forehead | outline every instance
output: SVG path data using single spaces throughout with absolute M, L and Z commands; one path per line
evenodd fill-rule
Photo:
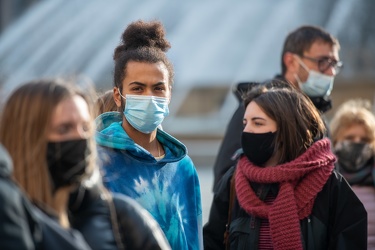
M 341 137 L 353 136 L 357 136 L 366 138 L 370 136 L 369 135 L 367 132 L 366 126 L 364 124 L 356 123 L 354 124 L 349 126 L 341 129 L 341 130 L 338 135 L 339 139 L 343 138 Z
M 258 117 L 266 119 L 272 119 L 267 116 L 267 115 L 256 102 L 252 101 L 247 105 L 244 117 L 248 119 L 250 119 L 254 117 Z
M 87 102 L 80 96 L 76 95 L 71 97 L 66 98 L 59 103 L 56 107 L 52 115 L 52 119 L 51 121 L 52 125 L 55 125 L 66 122 L 71 122 L 90 121 L 90 117 L 91 118 Z
M 329 43 L 319 40 L 318 40 L 314 42 L 309 49 L 305 51 L 305 55 L 310 56 L 315 58 L 324 57 L 328 57 L 335 58 L 337 61 L 339 57 L 338 53 L 338 49 L 337 46 L 329 44 Z
M 129 61 L 126 67 L 126 76 L 123 83 L 139 82 L 146 84 L 154 84 L 160 82 L 168 83 L 169 72 L 168 72 L 167 68 L 163 62 L 151 63 L 141 62 Z

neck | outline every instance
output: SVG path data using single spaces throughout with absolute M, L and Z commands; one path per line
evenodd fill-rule
M 153 131 L 149 134 L 145 134 L 137 130 L 130 125 L 124 117 L 123 119 L 123 125 L 122 125 L 124 129 L 128 135 L 134 142 L 142 147 L 149 152 L 155 157 L 159 157 L 164 154 L 164 151 L 162 146 L 158 141 L 156 138 L 157 130 Z
M 280 152 L 275 152 L 277 153 L 274 153 L 271 157 L 264 165 L 264 167 L 270 167 L 278 165 L 279 153 Z
M 70 187 L 65 187 L 67 188 L 60 188 L 60 189 L 56 191 L 55 195 L 53 197 L 53 202 L 52 207 L 57 214 L 58 219 L 61 226 L 65 228 L 69 228 L 69 221 L 67 213 L 67 205 L 70 193 Z
M 297 81 L 295 78 L 295 76 L 290 72 L 286 72 L 284 76 L 285 79 L 296 88 L 299 89 L 300 89 Z

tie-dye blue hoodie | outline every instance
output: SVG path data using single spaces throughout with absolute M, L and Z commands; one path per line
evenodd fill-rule
M 98 145 L 98 154 L 101 161 L 104 183 L 111 192 L 118 192 L 132 197 L 151 213 L 163 230 L 172 248 L 176 250 L 191 249 L 203 249 L 202 238 L 202 216 L 200 186 L 198 176 L 194 165 L 187 153 L 186 147 L 176 139 L 167 133 L 158 129 L 157 134 L 158 141 L 163 145 L 165 152 L 164 158 L 158 161 L 146 150 L 131 139 L 122 127 L 122 113 L 116 112 L 108 112 L 100 115 L 96 120 L 96 141 Z

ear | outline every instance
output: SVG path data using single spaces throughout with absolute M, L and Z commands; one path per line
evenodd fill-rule
M 283 57 L 283 60 L 286 67 L 286 72 L 290 74 L 290 73 L 293 74 L 297 73 L 299 68 L 299 64 L 295 54 L 294 54 L 290 52 L 286 52 Z
M 113 97 L 116 104 L 116 106 L 120 108 L 121 106 L 121 97 L 119 92 L 119 88 L 115 87 L 113 89 Z

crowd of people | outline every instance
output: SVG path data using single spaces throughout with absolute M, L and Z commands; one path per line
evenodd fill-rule
M 162 121 L 168 116 L 175 70 L 166 53 L 171 46 L 161 22 L 139 20 L 129 24 L 121 36 L 121 42 L 114 50 L 113 89 L 99 94 L 71 79 L 56 78 L 38 79 L 22 84 L 9 95 L 1 108 L 0 129 L 0 249 L 278 249 L 375 249 L 375 170 L 375 117 L 367 100 L 351 100 L 341 105 L 331 121 L 325 120 L 323 114 L 332 107 L 330 96 L 335 78 L 342 66 L 339 56 L 340 45 L 338 40 L 322 28 L 314 26 L 301 26 L 286 36 L 281 58 L 281 74 L 263 82 L 240 82 L 234 92 L 240 103 L 228 125 L 214 167 L 214 194 L 208 221 L 202 226 L 201 188 L 196 168 L 184 144 L 162 129 Z

